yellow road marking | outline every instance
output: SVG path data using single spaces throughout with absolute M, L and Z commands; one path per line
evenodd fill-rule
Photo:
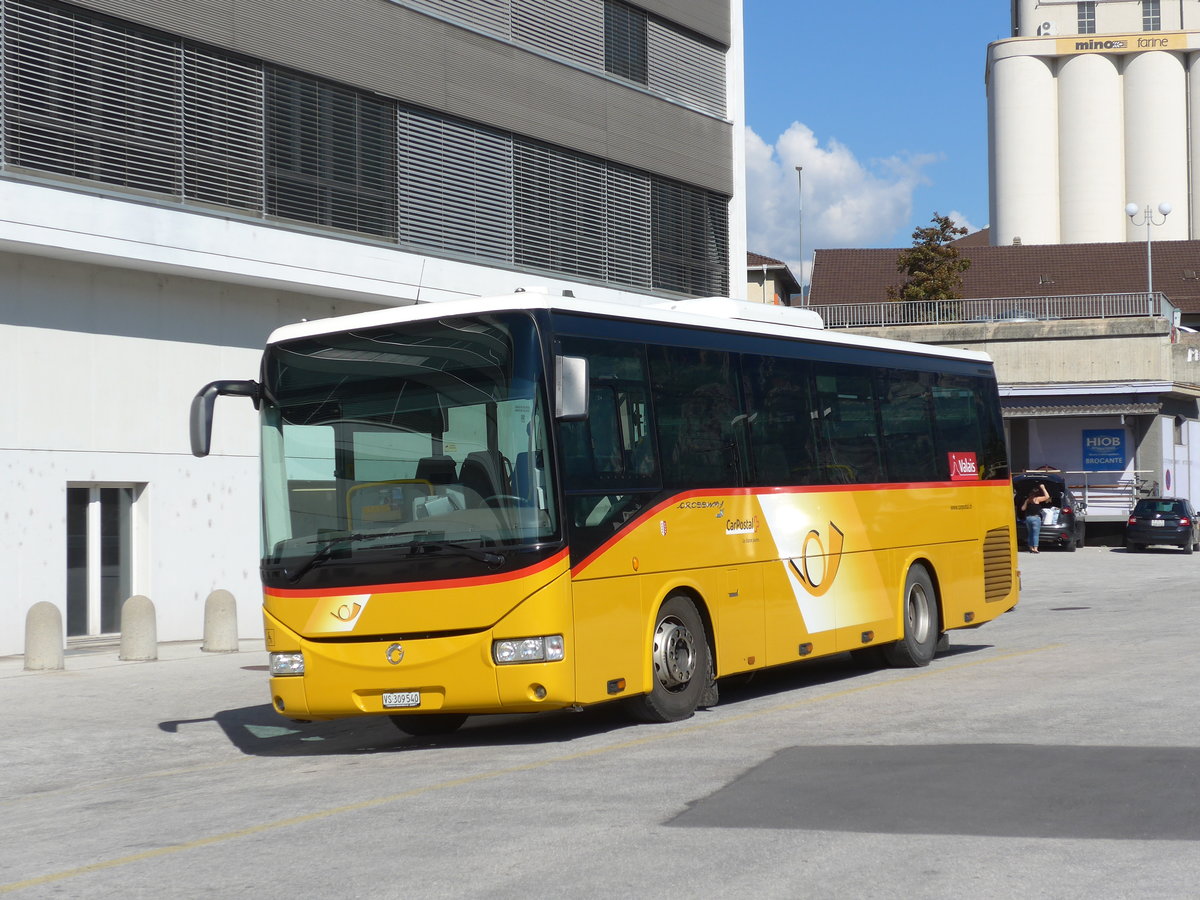
M 999 656 L 951 665 L 942 665 L 905 676 L 844 689 L 741 713 L 734 714 L 604 746 L 529 763 L 475 774 L 397 793 L 331 808 L 167 846 L 7 884 L 0 885 L 0 893 L 7 893 L 220 843 L 386 805 L 425 794 L 546 767 L 667 740 L 682 734 L 692 734 L 728 724 L 882 688 L 989 664 L 1007 661 L 1059 648 L 1063 644 L 1051 644 L 1036 649 L 1012 652 Z

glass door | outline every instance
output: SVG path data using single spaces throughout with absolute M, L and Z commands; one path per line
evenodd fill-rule
M 67 637 L 76 637 L 116 633 L 119 629 L 121 604 L 133 593 L 133 510 L 140 488 L 136 486 L 72 485 L 67 488 L 66 528 L 67 534 Z

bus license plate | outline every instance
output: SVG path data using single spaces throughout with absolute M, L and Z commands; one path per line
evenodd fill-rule
M 419 691 L 407 691 L 405 692 L 385 692 L 382 696 L 382 704 L 384 708 L 398 708 L 419 707 L 421 702 L 421 696 Z

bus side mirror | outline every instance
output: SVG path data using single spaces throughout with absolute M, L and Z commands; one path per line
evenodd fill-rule
M 204 386 L 192 400 L 190 415 L 190 435 L 191 451 L 194 456 L 203 458 L 209 454 L 211 445 L 212 423 L 216 398 L 221 395 L 250 397 L 257 409 L 259 404 L 260 394 L 260 385 L 252 380 L 226 380 L 212 382 Z
M 559 421 L 575 421 L 585 419 L 588 414 L 589 389 L 588 360 L 582 357 L 555 356 L 555 384 L 556 388 L 555 415 Z

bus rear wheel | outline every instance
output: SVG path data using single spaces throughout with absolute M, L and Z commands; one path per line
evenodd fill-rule
M 467 718 L 466 714 L 457 714 L 443 713 L 441 714 L 411 715 L 395 715 L 390 718 L 395 727 L 405 734 L 418 737 L 447 735 L 456 731 L 463 725 Z
M 653 683 L 650 691 L 629 701 L 629 711 L 637 719 L 644 722 L 661 723 L 683 720 L 691 716 L 707 692 L 713 671 L 704 623 L 691 599 L 681 595 L 673 595 L 664 602 L 658 611 L 651 646 Z
M 929 571 L 922 564 L 914 564 L 910 569 L 906 578 L 903 603 L 904 634 L 900 640 L 881 649 L 888 665 L 895 667 L 922 667 L 928 665 L 934 657 L 938 644 L 940 629 L 936 592 Z

